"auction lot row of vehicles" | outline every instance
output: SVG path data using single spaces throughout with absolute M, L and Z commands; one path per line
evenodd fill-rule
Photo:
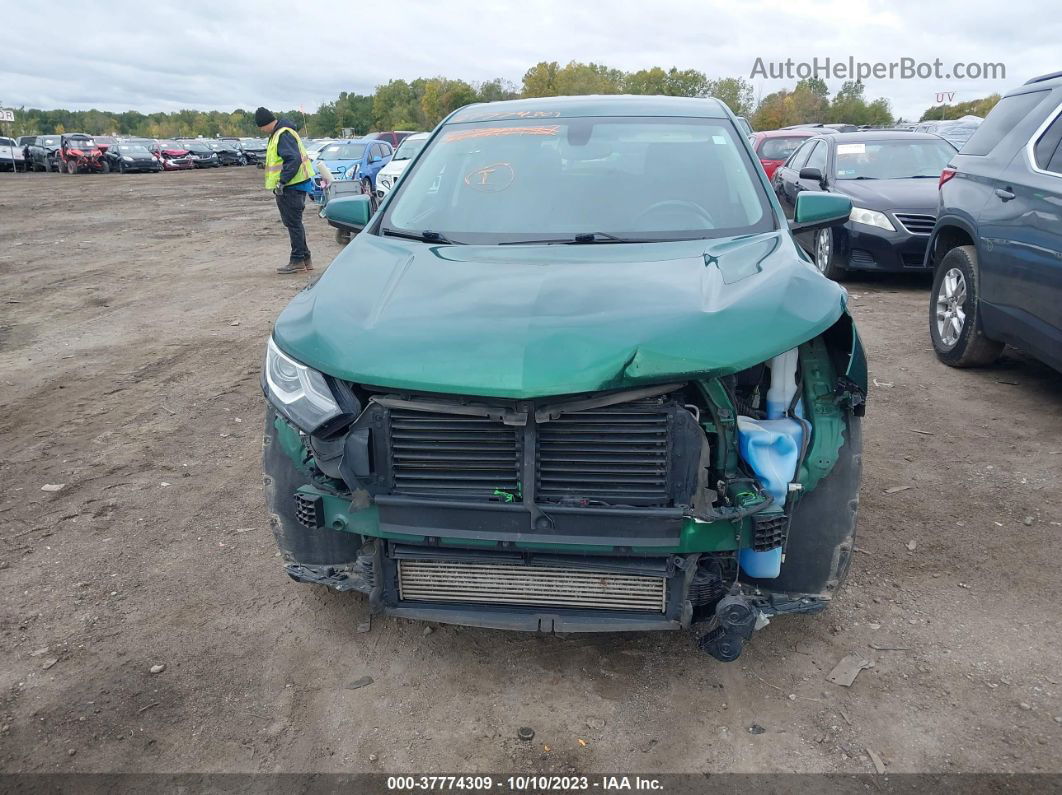
M 261 139 L 243 138 L 191 138 L 171 139 L 126 138 L 109 136 L 93 136 L 81 133 L 65 133 L 22 137 L 12 144 L 14 157 L 8 160 L 18 171 L 56 171 L 67 174 L 88 173 L 105 173 L 150 172 L 256 164 L 264 159 L 266 141 Z
M 961 150 L 938 135 L 894 130 L 803 132 L 770 178 L 758 160 L 763 153 L 722 102 L 669 97 L 554 97 L 469 106 L 453 113 L 431 134 L 376 208 L 367 194 L 336 197 L 322 211 L 329 224 L 356 234 L 326 272 L 282 310 L 267 344 L 262 384 L 267 401 L 263 458 L 269 514 L 287 573 L 297 581 L 363 592 L 379 613 L 441 622 L 543 632 L 696 629 L 702 648 L 723 661 L 736 658 L 755 631 L 779 616 L 823 610 L 844 583 L 853 552 L 862 452 L 861 422 L 869 396 L 865 355 L 839 278 L 867 264 L 935 273 L 927 320 L 936 355 L 949 366 L 988 364 L 1008 342 L 1062 369 L 1062 74 L 1036 79 L 1005 96 Z

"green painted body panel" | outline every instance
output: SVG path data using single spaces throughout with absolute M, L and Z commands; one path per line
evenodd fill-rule
M 813 338 L 833 324 L 845 310 L 846 292 L 800 257 L 787 231 L 745 237 L 646 244 L 551 246 L 443 246 L 360 233 L 313 286 L 297 295 L 282 312 L 273 330 L 277 345 L 291 356 L 327 374 L 359 383 L 405 390 L 519 399 L 616 389 L 675 379 L 704 379 L 744 369 Z

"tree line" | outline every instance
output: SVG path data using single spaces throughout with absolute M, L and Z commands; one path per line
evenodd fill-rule
M 599 64 L 572 61 L 563 66 L 555 62 L 539 62 L 526 71 L 519 86 L 500 78 L 479 83 L 444 77 L 419 78 L 411 81 L 395 79 L 377 87 L 371 95 L 342 92 L 335 100 L 322 104 L 315 112 L 281 111 L 277 115 L 292 119 L 309 136 L 335 136 L 347 129 L 357 136 L 373 130 L 430 130 L 451 111 L 466 104 L 524 97 L 597 94 L 643 94 L 697 97 L 714 96 L 727 104 L 735 114 L 748 118 L 754 129 L 767 130 L 800 123 L 833 122 L 887 126 L 895 122 L 887 98 L 867 99 L 863 82 L 846 81 L 832 97 L 826 82 L 816 78 L 802 80 L 790 89 L 784 89 L 756 98 L 752 84 L 742 77 L 710 78 L 700 70 L 656 67 L 629 72 Z M 238 109 L 231 112 L 186 110 L 164 113 L 51 110 L 19 108 L 11 134 L 80 132 L 164 138 L 183 136 L 258 136 L 252 110 Z M 980 100 L 928 109 L 922 118 L 955 118 L 970 112 L 983 116 L 999 95 Z

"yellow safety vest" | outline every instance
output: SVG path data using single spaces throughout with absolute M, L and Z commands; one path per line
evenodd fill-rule
M 286 132 L 294 136 L 301 156 L 301 163 L 293 178 L 284 184 L 288 185 L 298 183 L 314 177 L 314 172 L 310 160 L 301 140 L 296 131 L 291 128 L 286 127 L 277 129 L 268 141 L 265 158 L 265 188 L 272 191 L 279 183 L 284 162 L 278 153 L 278 144 L 280 136 Z

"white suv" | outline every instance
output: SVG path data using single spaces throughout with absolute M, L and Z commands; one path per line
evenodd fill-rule
M 377 198 L 383 199 L 397 182 L 401 174 L 424 145 L 430 134 L 425 132 L 411 134 L 403 139 L 399 145 L 391 161 L 377 174 L 376 183 L 376 190 Z

